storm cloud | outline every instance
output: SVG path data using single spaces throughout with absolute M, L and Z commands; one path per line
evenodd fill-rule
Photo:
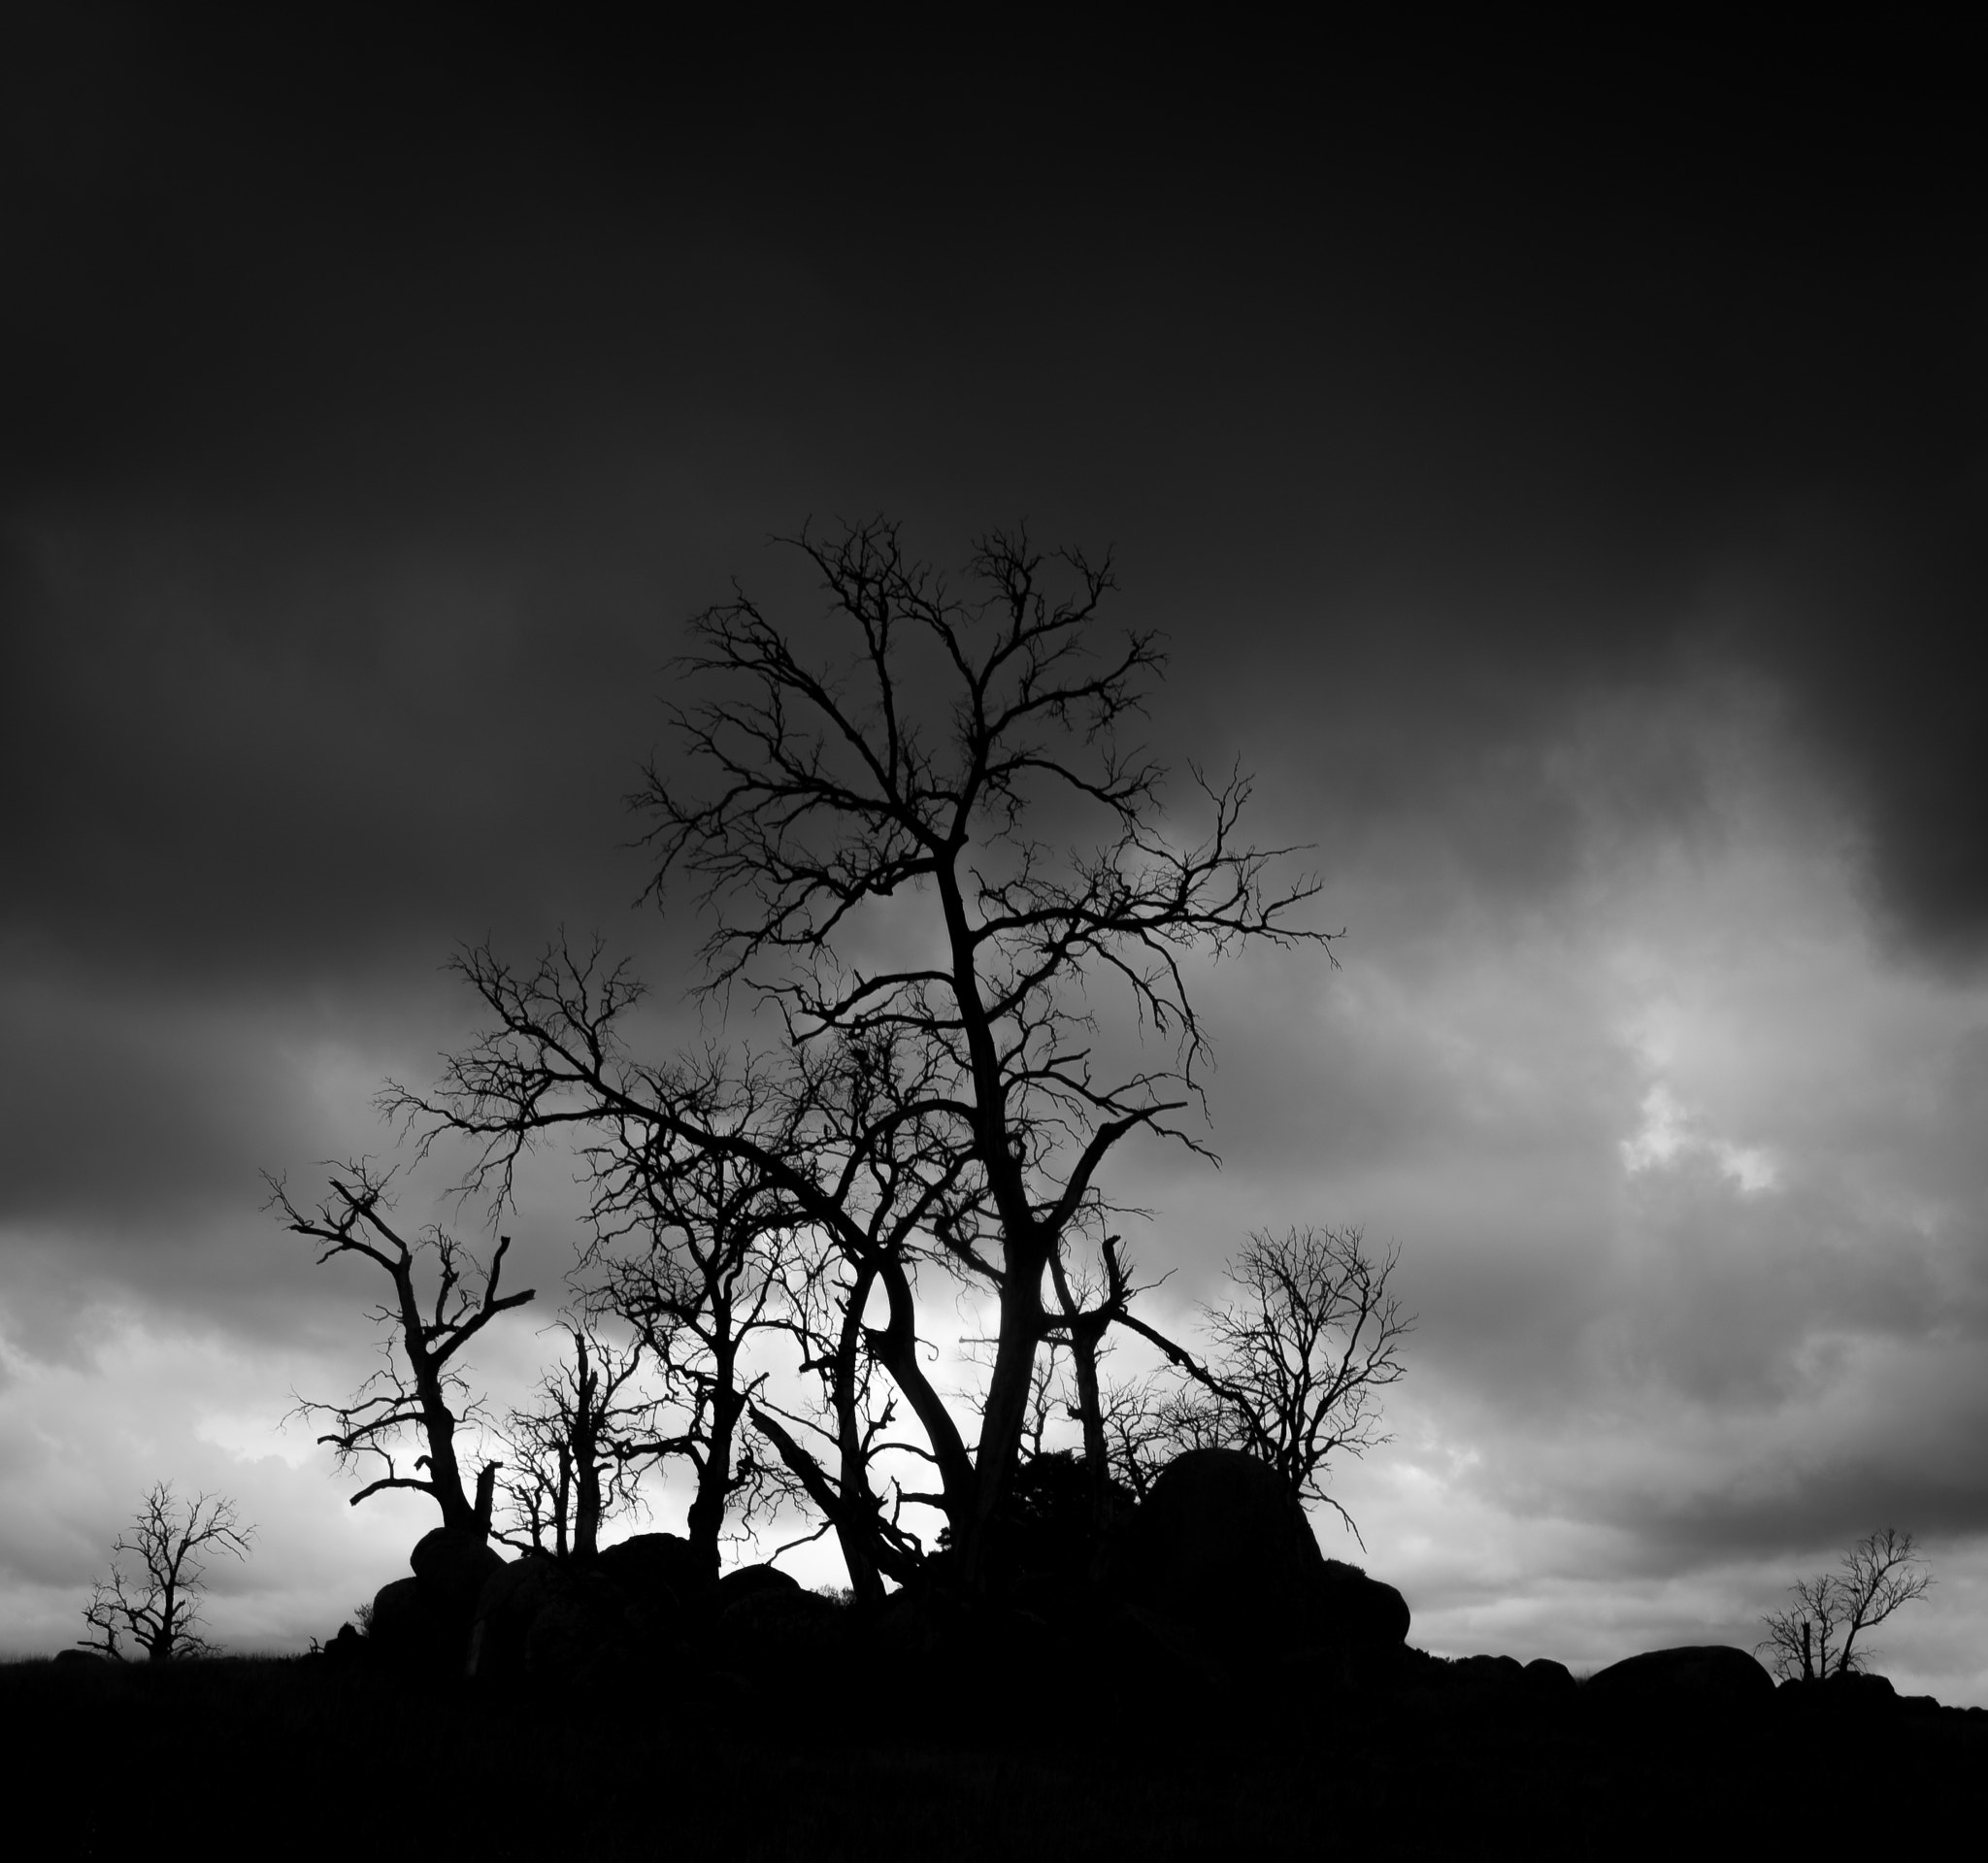
M 1 1467 L 45 1525 L 2 1548 L 24 1646 L 59 1635 L 67 1571 L 176 1451 L 282 1516 L 360 1534 L 305 1443 L 267 1437 L 291 1386 L 365 1361 L 358 1296 L 288 1248 L 261 1210 L 260 1173 L 391 1145 L 369 1105 L 381 1077 L 423 1080 L 472 1018 L 444 961 L 463 939 L 525 952 L 565 924 L 635 953 L 679 1028 L 694 922 L 631 907 L 646 877 L 621 799 L 658 739 L 683 618 L 742 580 L 805 616 L 812 594 L 768 538 L 885 511 L 941 565 L 996 523 L 1116 554 L 1122 620 L 1164 630 L 1172 660 L 1149 731 L 1167 760 L 1253 768 L 1261 836 L 1305 847 L 1342 968 L 1255 959 L 1206 980 L 1220 1174 L 1154 1148 L 1118 1192 L 1155 1211 L 1136 1244 L 1181 1319 L 1251 1225 L 1350 1219 L 1400 1245 L 1420 1322 L 1389 1448 L 1343 1477 L 1376 1567 L 1403 1582 L 1436 1644 L 1603 1658 L 1643 1627 L 1745 1629 L 1796 1563 L 1890 1518 L 1937 1540 L 1960 1615 L 1911 1659 L 1951 1699 L 1988 1692 L 1979 1443 L 1988 1302 L 1988 750 L 1964 661 L 1983 617 L 1981 252 L 1952 210 L 1969 156 L 1952 113 L 1859 117 L 1834 87 L 1640 88 L 1602 65 L 1578 104 L 1352 50 L 1309 94 L 1265 91 L 1256 66 L 1143 92 L 1072 69 L 835 57 L 819 44 L 612 43 L 485 11 L 303 25 L 103 8 L 10 29 L 0 472 L 4 1114 L 0 1126 Z M 312 1592 L 245 1609 L 240 1634 L 298 1640 L 389 1534 Z M 269 1414 L 204 1390 L 185 1341 L 235 1363 Z M 519 1244 L 550 1294 L 566 1255 L 552 1217 Z M 114 1454 L 100 1441 L 138 1406 L 182 1421 Z M 57 1480 L 49 1442 L 104 1476 Z

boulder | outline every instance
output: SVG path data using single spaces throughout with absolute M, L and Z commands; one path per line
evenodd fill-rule
M 746 1598 L 765 1592 L 795 1593 L 803 1588 L 790 1574 L 771 1564 L 756 1564 L 739 1568 L 723 1576 L 717 1582 L 717 1604 L 721 1614 Z
M 756 1663 L 810 1664 L 842 1650 L 848 1638 L 848 1613 L 838 1603 L 793 1584 L 790 1588 L 765 1585 L 735 1598 L 723 1611 L 716 1627 L 717 1646 L 728 1662 L 749 1659 Z
M 1526 1670 L 1516 1659 L 1508 1655 L 1478 1654 L 1456 1659 L 1450 1665 L 1451 1681 L 1479 1692 L 1516 1694 L 1526 1687 Z
M 467 1674 L 481 1680 L 506 1680 L 524 1675 L 527 1637 L 540 1611 L 564 1584 L 566 1571 L 548 1556 L 528 1555 L 514 1562 L 503 1565 L 487 1579 L 478 1600 L 467 1650 Z
M 52 1661 L 57 1668 L 75 1673 L 95 1674 L 106 1670 L 111 1659 L 99 1651 L 79 1647 L 65 1647 L 54 1654 Z
M 1301 1507 L 1273 1470 L 1243 1452 L 1218 1448 L 1188 1451 L 1165 1468 L 1136 1514 L 1116 1564 L 1125 1593 L 1135 1602 L 1186 1619 L 1230 1614 L 1240 1601 L 1258 1600 L 1273 1610 L 1292 1598 L 1311 1595 L 1323 1582 L 1325 1562 Z
M 596 1567 L 633 1599 L 646 1599 L 661 1607 L 685 1610 L 701 1616 L 716 1610 L 718 1576 L 715 1554 L 700 1557 L 684 1537 L 663 1533 L 639 1534 L 600 1550 Z
M 1388 1647 L 1405 1643 L 1411 1624 L 1410 1611 L 1402 1593 L 1395 1587 L 1369 1577 L 1362 1569 L 1337 1560 L 1323 1560 L 1326 1607 L 1340 1639 L 1350 1644 Z
M 1583 1695 L 1592 1703 L 1625 1707 L 1672 1707 L 1701 1709 L 1743 1709 L 1772 1703 L 1776 1689 L 1769 1674 L 1749 1652 L 1733 1647 L 1713 1645 L 1681 1647 L 1646 1652 L 1619 1661 L 1589 1678 Z
M 393 1580 L 375 1594 L 367 1642 L 374 1654 L 395 1667 L 432 1671 L 450 1669 L 460 1662 L 463 1644 L 450 1624 L 430 1607 L 416 1578 Z
M 366 1642 L 352 1623 L 344 1622 L 334 1637 L 322 1647 L 321 1654 L 328 1663 L 338 1668 L 355 1668 L 363 1661 L 366 1653 Z
M 1525 1663 L 1523 1672 L 1528 1690 L 1541 1699 L 1571 1700 L 1576 1693 L 1578 1686 L 1571 1671 L 1563 1664 L 1555 1660 L 1541 1657 Z
M 1825 1693 L 1834 1697 L 1854 1712 L 1888 1712 L 1896 1707 L 1899 1699 L 1894 1684 L 1883 1675 L 1850 1670 L 1832 1676 L 1824 1685 Z
M 487 1580 L 506 1563 L 480 1534 L 466 1529 L 443 1527 L 432 1530 L 416 1543 L 409 1561 L 428 1609 L 442 1621 L 459 1627 L 465 1638 L 475 1619 L 479 1598 Z
M 1410 1613 L 1400 1592 L 1350 1565 L 1324 1559 L 1304 1510 L 1273 1469 L 1237 1449 L 1201 1449 L 1180 1455 L 1162 1472 L 1114 1548 L 1110 1576 L 1122 1598 L 1136 1606 L 1196 1627 L 1216 1639 L 1232 1657 L 1252 1649 L 1277 1659 L 1303 1647 L 1398 1647 L 1408 1633 Z
M 1775 1706 L 1784 1713 L 1802 1717 L 1825 1716 L 1832 1720 L 1887 1715 L 1896 1712 L 1901 1702 L 1891 1681 L 1881 1675 L 1854 1672 L 1835 1674 L 1822 1681 L 1789 1679 L 1776 1689 Z
M 598 1669 L 605 1652 L 629 1641 L 626 1599 L 620 1588 L 599 1572 L 554 1567 L 547 1594 L 532 1617 L 524 1639 L 524 1672 L 534 1681 L 559 1682 L 573 1680 L 591 1665 Z

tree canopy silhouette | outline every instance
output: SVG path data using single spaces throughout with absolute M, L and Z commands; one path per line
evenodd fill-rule
M 500 1237 L 486 1268 L 455 1238 L 436 1228 L 410 1238 L 390 1218 L 390 1176 L 356 1160 L 330 1175 L 329 1193 L 314 1211 L 297 1206 L 281 1181 L 271 1179 L 272 1203 L 290 1230 L 320 1245 L 319 1263 L 348 1253 L 372 1262 L 389 1277 L 393 1300 L 373 1311 L 382 1334 L 381 1367 L 346 1403 L 302 1402 L 301 1413 L 328 1418 L 333 1427 L 317 1439 L 334 1448 L 341 1468 L 378 1467 L 383 1470 L 349 1498 L 353 1506 L 385 1489 L 414 1489 L 434 1498 L 447 1527 L 488 1535 L 495 1464 L 480 1471 L 474 1502 L 464 1487 L 456 1439 L 459 1425 L 475 1416 L 475 1405 L 456 1360 L 463 1347 L 496 1316 L 534 1299 L 532 1288 L 503 1296 L 498 1290 L 510 1237 Z M 397 1451 L 411 1433 L 423 1447 L 411 1467 L 403 1467 Z M 425 1304 L 419 1278 L 430 1263 L 435 1277 L 432 1297 Z
M 96 1581 L 83 1616 L 91 1634 L 79 1643 L 111 1657 L 126 1661 L 122 1640 L 128 1638 L 153 1663 L 213 1653 L 213 1647 L 198 1631 L 207 1559 L 216 1551 L 246 1558 L 256 1529 L 240 1523 L 235 1502 L 224 1496 L 201 1493 L 181 1507 L 170 1482 L 157 1482 L 146 1493 L 132 1525 L 114 1542 L 110 1576 Z
M 963 1580 L 977 1583 L 983 1537 L 1015 1467 L 1038 1347 L 1072 1315 L 1045 1303 L 1045 1281 L 1077 1251 L 1106 1247 L 1102 1167 L 1128 1136 L 1148 1131 L 1207 1150 L 1183 1115 L 1198 1106 L 1208 1041 L 1189 990 L 1188 966 L 1252 944 L 1329 947 L 1329 936 L 1296 921 L 1316 883 L 1277 878 L 1285 850 L 1241 838 L 1249 779 L 1188 773 L 1205 822 L 1182 837 L 1162 808 L 1163 766 L 1125 737 L 1165 659 L 1152 632 L 1104 633 L 1099 615 L 1115 587 L 1109 560 L 1036 551 L 1022 534 L 993 533 L 977 546 L 959 588 L 905 552 L 896 526 L 879 521 L 792 541 L 822 581 L 827 615 L 812 626 L 780 625 L 745 593 L 699 615 L 679 676 L 690 698 L 670 713 L 690 774 L 653 761 L 639 796 L 659 901 L 680 879 L 711 913 L 704 987 L 745 992 L 778 1012 L 788 1062 L 784 1097 L 752 1121 L 711 1120 L 683 1073 L 629 1058 L 616 1023 L 640 988 L 625 973 L 563 948 L 523 973 L 480 948 L 460 963 L 496 1021 L 426 1096 L 392 1088 L 387 1101 L 429 1137 L 451 1128 L 483 1140 L 479 1181 L 506 1194 L 517 1156 L 540 1135 L 564 1125 L 635 1131 L 660 1170 L 693 1159 L 731 1158 L 833 1247 L 857 1322 L 875 1293 L 887 1314 L 861 1336 L 921 1425 Z M 919 1361 L 912 1277 L 927 1253 L 991 1296 L 997 1316 L 984 1403 L 971 1448 Z M 878 1515 L 877 1496 L 837 1492 L 844 1516 Z M 1124 1014 L 1108 1032 L 1102 1008 L 1113 986 Z M 1123 1273 L 1100 1277 L 1124 1298 Z
M 1858 1650 L 1857 1638 L 1928 1591 L 1933 1581 L 1910 1533 L 1888 1527 L 1863 1537 L 1843 1554 L 1836 1571 L 1793 1583 L 1794 1605 L 1764 1616 L 1769 1634 L 1758 1647 L 1767 1650 L 1776 1675 L 1813 1681 L 1855 1673 L 1869 1660 L 1869 1650 Z

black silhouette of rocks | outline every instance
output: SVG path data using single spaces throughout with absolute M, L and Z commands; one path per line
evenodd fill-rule
M 1329 1558 L 1322 1562 L 1326 1580 L 1325 1596 L 1333 1624 L 1343 1640 L 1356 1645 L 1391 1647 L 1406 1643 L 1412 1618 L 1405 1597 L 1396 1587 L 1373 1579 L 1358 1567 Z
M 1617 1662 L 1591 1677 L 1585 1686 L 1586 1697 L 1595 1704 L 1630 1708 L 1680 1707 L 1744 1709 L 1771 1704 L 1776 1689 L 1769 1674 L 1749 1652 L 1730 1646 L 1709 1645 L 1681 1647 L 1646 1652 Z
M 761 1583 L 728 1602 L 717 1623 L 717 1646 L 727 1661 L 746 1659 L 812 1664 L 816 1658 L 840 1650 L 847 1638 L 847 1613 L 841 1604 L 790 1582 L 786 1587 Z
M 463 1529 L 443 1527 L 432 1530 L 415 1544 L 409 1560 L 426 1606 L 439 1620 L 460 1631 L 465 1640 L 476 1615 L 479 1598 L 487 1580 L 506 1563 L 480 1533 Z
M 1258 1597 L 1272 1610 L 1291 1599 L 1310 1596 L 1324 1577 L 1324 1560 L 1302 1509 L 1272 1469 L 1244 1453 L 1224 1449 L 1202 1449 L 1180 1455 L 1163 1471 L 1128 1529 L 1121 1565 L 1124 1588 L 1137 1601 L 1189 1619 L 1231 1613 L 1240 1601 Z
M 56 1652 L 52 1660 L 57 1667 L 83 1674 L 96 1673 L 105 1669 L 111 1659 L 97 1651 L 77 1647 L 67 1647 Z
M 1477 1654 L 1457 1659 L 1450 1664 L 1451 1681 L 1481 1691 L 1516 1694 L 1527 1687 L 1526 1670 L 1516 1659 L 1507 1654 Z
M 577 1678 L 608 1652 L 630 1642 L 629 1603 L 622 1589 L 600 1571 L 553 1567 L 555 1577 L 531 1619 L 524 1638 L 523 1666 L 525 1675 L 535 1682 L 554 1683 Z
M 1571 1671 L 1557 1660 L 1541 1657 L 1525 1663 L 1523 1673 L 1527 1686 L 1536 1696 L 1543 1700 L 1572 1700 L 1577 1691 L 1578 1685 Z
M 534 1553 L 497 1568 L 485 1581 L 478 1598 L 468 1643 L 465 1672 L 480 1681 L 574 1681 L 588 1685 L 609 1678 L 633 1679 L 644 1664 L 680 1660 L 686 1620 L 671 1573 L 691 1594 L 714 1603 L 718 1592 L 713 1582 L 699 1589 L 701 1568 L 682 1540 L 667 1535 L 645 1535 L 604 1550 L 591 1566 Z
M 1835 1720 L 1888 1716 L 1899 1713 L 1903 1704 L 1890 1680 L 1881 1675 L 1853 1671 L 1834 1675 L 1824 1680 L 1795 1679 L 1783 1682 L 1776 1691 L 1775 1705 L 1785 1714 L 1800 1717 L 1817 1716 Z
M 597 1569 L 632 1598 L 652 1598 L 660 1605 L 674 1605 L 700 1614 L 716 1609 L 718 1570 L 715 1552 L 700 1556 L 685 1538 L 668 1533 L 640 1534 L 602 1549 L 597 1558 Z
M 1274 1659 L 1309 1647 L 1398 1648 L 1409 1629 L 1409 1610 L 1398 1590 L 1367 1577 L 1358 1568 L 1323 1558 L 1301 1504 L 1273 1470 L 1241 1450 L 1202 1449 L 1180 1455 L 1163 1471 L 1113 1549 L 1113 1580 L 1128 1602 L 1213 1636 L 1235 1653 L 1252 1648 Z
M 1849 1670 L 1834 1676 L 1822 1685 L 1826 1695 L 1867 1712 L 1884 1712 L 1896 1707 L 1898 1699 L 1894 1684 L 1883 1675 Z
M 412 1669 L 440 1670 L 460 1659 L 460 1647 L 450 1634 L 450 1625 L 428 1605 L 418 1579 L 411 1577 L 389 1582 L 376 1594 L 371 1610 L 368 1645 L 374 1654 L 390 1665 Z
M 739 1568 L 724 1575 L 717 1582 L 717 1603 L 721 1614 L 747 1597 L 764 1592 L 793 1593 L 803 1589 L 790 1574 L 771 1564 L 757 1564 Z
M 565 1582 L 566 1569 L 549 1557 L 530 1554 L 514 1562 L 503 1565 L 487 1579 L 478 1600 L 466 1661 L 467 1673 L 480 1680 L 515 1679 L 524 1675 L 526 1643 L 534 1619 Z

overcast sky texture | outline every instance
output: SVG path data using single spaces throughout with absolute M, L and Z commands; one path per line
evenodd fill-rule
M 229 1491 L 262 1534 L 245 1568 L 215 1572 L 213 1628 L 234 1647 L 302 1647 L 394 1575 L 431 1509 L 391 1500 L 352 1511 L 289 1399 L 343 1393 L 368 1367 L 365 1279 L 312 1260 L 260 1208 L 265 1168 L 309 1190 L 317 1160 L 391 1148 L 369 1104 L 382 1076 L 424 1082 L 475 1019 L 443 962 L 466 939 L 526 956 L 563 923 L 634 955 L 657 991 L 657 1041 L 686 1029 L 691 920 L 633 906 L 646 876 L 621 801 L 653 746 L 683 619 L 741 580 L 805 620 L 810 591 L 767 541 L 807 521 L 892 515 L 916 552 L 949 566 L 992 524 L 1117 554 L 1120 619 L 1169 636 L 1149 741 L 1172 762 L 1253 768 L 1260 838 L 1308 844 L 1342 965 L 1266 954 L 1203 977 L 1220 1171 L 1158 1146 L 1126 1153 L 1111 1192 L 1155 1213 L 1133 1239 L 1162 1320 L 1182 1323 L 1252 1226 L 1353 1222 L 1399 1248 L 1417 1329 L 1387 1413 L 1396 1440 L 1337 1482 L 1426 1647 L 1600 1663 L 1666 1643 L 1752 1642 L 1786 1582 L 1885 1523 L 1921 1535 L 1939 1584 L 1876 1639 L 1899 1686 L 1988 1703 L 1988 743 L 1970 649 L 1984 623 L 1983 255 L 1969 118 L 1846 45 L 1809 66 L 1659 85 L 1599 51 L 1578 91 L 1347 51 L 1273 95 L 1274 47 L 1147 88 L 1082 55 L 894 63 L 839 46 L 547 41 L 491 12 L 272 30 L 220 14 L 64 8 L 9 29 L 0 343 L 0 1649 L 65 1644 L 113 1536 L 151 1479 Z M 528 1380 L 572 1242 L 555 1184 L 529 1193 L 515 1250 L 542 1296 L 476 1359 L 500 1392 Z

